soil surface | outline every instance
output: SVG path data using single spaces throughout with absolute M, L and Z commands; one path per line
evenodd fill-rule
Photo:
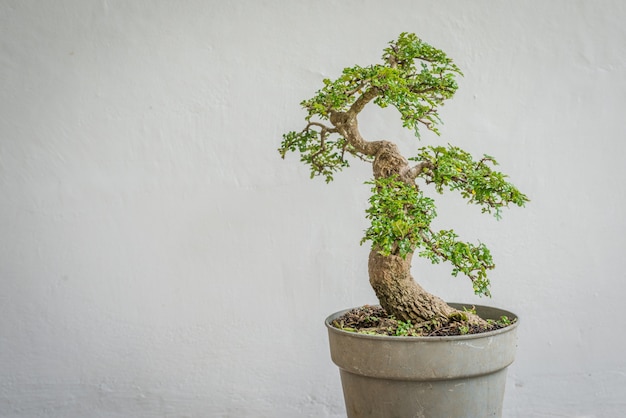
M 454 320 L 444 326 L 427 322 L 417 324 L 405 323 L 397 320 L 392 316 L 388 315 L 386 311 L 380 306 L 374 306 L 366 305 L 351 310 L 333 321 L 332 325 L 337 328 L 347 331 L 365 334 L 375 335 L 398 336 L 451 336 L 473 334 L 478 334 L 503 328 L 509 326 L 512 322 L 505 318 L 495 321 L 489 321 L 489 325 L 485 327 L 473 325 L 469 325 L 461 320 Z

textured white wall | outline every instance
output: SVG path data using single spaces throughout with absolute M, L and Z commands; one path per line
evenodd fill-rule
M 343 412 L 338 373 L 329 360 L 323 317 L 335 310 L 376 301 L 365 276 L 367 248 L 357 246 L 363 229 L 369 168 L 357 163 L 330 185 L 311 179 L 294 156 L 283 163 L 276 152 L 282 132 L 300 128 L 304 117 L 297 104 L 347 65 L 376 63 L 384 46 L 402 31 L 412 31 L 449 53 L 466 73 L 457 96 L 443 110 L 443 141 L 497 156 L 503 169 L 533 200 L 526 210 L 513 209 L 499 223 L 454 198 L 441 201 L 441 225 L 491 245 L 498 267 L 492 276 L 494 298 L 476 299 L 467 280 L 450 278 L 446 267 L 415 262 L 415 274 L 425 286 L 446 299 L 491 304 L 518 312 L 522 318 L 518 359 L 510 369 L 505 406 L 506 417 L 621 417 L 626 406 L 626 343 L 622 323 L 626 283 L 622 257 L 626 248 L 626 219 L 624 215 L 626 71 L 626 4 L 622 1 L 395 1 L 185 1 L 3 0 L 0 11 L 0 416 L 9 418 L 164 417 L 341 417 Z M 417 146 L 411 134 L 400 129 L 394 110 L 370 111 L 361 126 L 368 137 L 398 139 L 408 151 Z

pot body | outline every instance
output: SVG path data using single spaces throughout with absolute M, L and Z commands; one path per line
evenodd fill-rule
M 340 330 L 331 325 L 332 321 L 347 311 L 342 311 L 329 316 L 325 322 L 328 329 L 332 361 L 339 367 L 348 418 L 366 417 L 381 418 L 470 418 L 500 417 L 506 379 L 506 368 L 514 361 L 518 321 L 508 327 L 487 333 L 447 337 L 396 337 L 364 335 Z M 510 312 L 486 306 L 475 306 L 477 314 L 483 318 L 496 320 L 505 315 L 512 320 L 518 317 Z M 462 304 L 449 304 L 456 308 L 462 308 Z

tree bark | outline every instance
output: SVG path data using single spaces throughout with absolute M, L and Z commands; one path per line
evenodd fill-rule
M 410 321 L 414 324 L 428 321 L 432 321 L 441 324 L 449 323 L 451 316 L 456 310 L 449 306 L 441 299 L 425 291 L 412 277 L 410 272 L 412 253 L 403 258 L 396 255 L 383 256 L 373 249 L 369 256 L 368 268 L 370 283 L 376 294 L 382 307 L 390 314 L 403 321 Z
M 476 315 L 469 312 L 462 312 L 453 308 L 440 298 L 428 292 L 415 281 L 410 273 L 412 254 L 408 254 L 405 258 L 395 255 L 384 256 L 375 250 L 371 250 L 369 257 L 368 270 L 371 285 L 382 307 L 390 314 L 394 315 L 398 319 L 405 322 L 410 321 L 414 324 L 428 322 L 438 325 L 445 325 L 455 318 L 467 317 L 467 323 L 486 326 L 486 322 Z

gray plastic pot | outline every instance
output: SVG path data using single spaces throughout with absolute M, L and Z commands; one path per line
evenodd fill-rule
M 506 379 L 506 369 L 514 360 L 516 348 L 516 332 L 519 321 L 506 328 L 481 334 L 446 337 L 398 337 L 365 335 L 339 330 L 331 325 L 332 321 L 347 311 L 342 311 L 329 316 L 325 322 L 328 329 L 332 361 L 339 367 L 348 418 L 370 417 L 375 418 L 471 418 L 501 417 L 502 405 Z M 475 306 L 477 312 L 482 318 L 498 320 L 504 314 L 512 320 L 518 317 L 505 310 L 484 306 Z M 462 308 L 463 304 L 449 304 L 457 308 Z

